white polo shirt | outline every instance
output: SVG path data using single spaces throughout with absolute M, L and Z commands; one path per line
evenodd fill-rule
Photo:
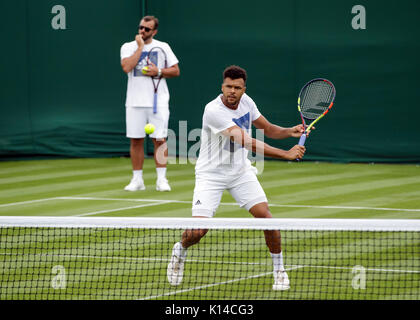
M 200 152 L 195 169 L 197 174 L 204 173 L 223 173 L 234 174 L 242 170 L 246 167 L 250 167 L 250 162 L 248 159 L 248 150 L 240 145 L 231 141 L 230 138 L 222 134 L 224 130 L 236 125 L 248 132 L 251 135 L 252 122 L 259 118 L 261 115 L 254 101 L 245 93 L 242 96 L 237 109 L 235 110 L 230 109 L 223 104 L 221 95 L 206 105 L 203 116 Z

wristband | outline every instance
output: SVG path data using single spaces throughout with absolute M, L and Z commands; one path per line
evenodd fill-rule
M 162 73 L 162 71 L 159 67 L 157 76 L 160 77 L 161 77 Z

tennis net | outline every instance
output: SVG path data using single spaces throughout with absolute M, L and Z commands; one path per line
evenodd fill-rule
M 420 299 L 420 220 L 294 219 L 244 219 L 150 218 L 38 217 L 0 217 L 0 300 L 45 299 L 93 299 L 222 300 L 244 299 L 248 300 L 273 299 Z M 185 262 L 182 282 L 176 286 L 169 284 L 167 276 L 167 268 L 174 243 L 179 242 L 185 229 L 210 229 L 199 243 L 190 247 Z M 273 261 L 266 244 L 263 230 L 280 230 L 284 265 L 290 281 L 290 290 L 273 290 Z

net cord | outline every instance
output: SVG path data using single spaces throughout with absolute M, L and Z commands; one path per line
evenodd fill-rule
M 2 216 L 0 219 L 0 227 L 35 227 L 70 228 L 112 228 L 119 229 L 123 228 L 142 229 L 146 228 L 155 229 L 244 229 L 267 230 L 326 230 L 351 231 L 420 231 L 420 220 L 412 219 L 307 219 L 303 218 L 299 219 L 293 219 L 273 218 L 269 219 L 241 218 L 217 218 L 209 219 L 187 218 L 171 218 L 167 217 L 157 218 L 135 217 L 57 217 L 35 216 Z

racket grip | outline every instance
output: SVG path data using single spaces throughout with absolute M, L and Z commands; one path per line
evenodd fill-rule
M 306 138 L 306 134 L 302 134 L 301 136 L 298 144 L 302 146 L 305 144 Z M 300 159 L 296 159 L 296 161 L 300 161 Z
M 302 134 L 301 136 L 298 144 L 302 146 L 305 144 L 306 138 L 306 134 Z
M 153 109 L 153 113 L 156 114 L 157 112 L 157 93 L 154 93 Z

